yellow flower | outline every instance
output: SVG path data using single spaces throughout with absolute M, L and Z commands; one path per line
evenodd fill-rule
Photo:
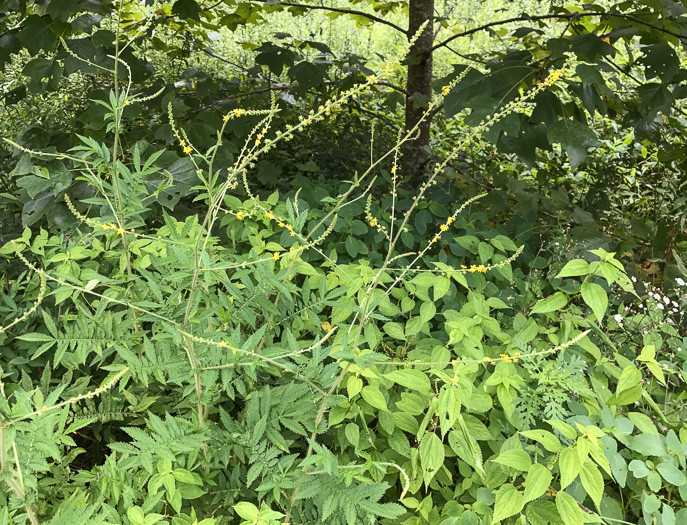
M 444 232 L 448 231 L 449 228 L 447 224 L 443 224 L 440 226 L 440 230 Z
M 102 224 L 101 226 L 103 230 L 107 230 L 111 228 L 110 227 L 108 224 Z
M 278 224 L 280 227 L 284 227 L 284 224 L 280 218 Z
M 443 86 L 442 90 L 442 94 L 445 96 L 449 94 L 450 90 L 451 89 L 449 85 L 445 85 L 447 86 Z
M 477 270 L 477 266 L 475 265 L 471 265 L 470 269 L 469 270 L 470 273 L 475 273 Z
M 229 114 L 226 114 L 225 116 L 224 114 L 223 121 L 226 122 L 230 119 L 230 115 Z
M 273 255 L 273 257 L 275 261 L 279 260 L 280 256 L 280 253 L 278 252 L 274 252 Z
M 186 142 L 183 140 L 181 140 L 180 143 L 181 146 L 184 147 L 186 146 Z
M 132 103 L 128 100 L 125 100 L 124 103 L 124 105 L 128 106 L 129 105 Z
M 238 213 L 237 211 L 236 217 L 238 220 L 242 220 L 244 219 L 243 214 L 243 212 L 239 211 Z
M 272 211 L 267 211 L 266 213 L 265 211 L 265 216 L 266 216 L 270 219 L 274 219 L 275 217 Z
M 125 230 L 123 229 L 125 228 L 119 227 L 116 230 L 118 235 L 123 235 Z
M 223 348 L 228 346 L 228 344 L 224 341 L 222 341 L 217 344 L 218 347 L 222 347 Z
M 485 356 L 483 360 L 488 363 L 489 362 L 491 362 L 491 359 L 489 357 Z
M 291 231 L 290 234 L 290 236 L 293 236 L 291 237 L 295 236 L 295 232 Z
M 456 221 L 455 217 L 452 216 L 447 219 L 447 224 L 449 225 Z
M 481 273 L 486 273 L 487 270 L 485 266 L 481 264 L 478 266 L 477 266 L 476 270 Z
M 183 148 L 183 152 L 186 154 L 188 154 L 192 152 L 192 148 L 190 146 L 186 146 Z
M 234 348 L 231 349 L 233 355 L 237 354 L 236 353 L 236 349 Z

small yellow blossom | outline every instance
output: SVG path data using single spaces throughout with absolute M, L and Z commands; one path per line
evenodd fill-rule
M 469 270 L 470 273 L 475 273 L 477 270 L 477 266 L 475 265 L 471 265 L 470 269 Z
M 488 363 L 489 362 L 491 362 L 491 359 L 489 357 L 485 356 L 483 360 Z
M 102 224 L 101 227 L 103 230 L 107 230 L 111 227 L 107 224 Z
M 441 231 L 444 232 L 448 231 L 449 228 L 447 224 L 442 224 L 440 227 Z
M 235 348 L 232 348 L 231 350 L 233 355 L 237 354 L 235 353 L 237 352 Z
M 487 269 L 484 265 L 480 264 L 481 265 L 477 266 L 476 270 L 481 273 L 486 273 Z
M 181 140 L 180 143 L 181 146 L 184 147 L 186 146 L 186 144 L 185 140 Z
M 229 114 L 226 114 L 225 116 L 224 114 L 223 121 L 226 122 L 230 119 L 230 115 Z
M 447 224 L 449 225 L 453 223 L 454 221 L 455 223 L 455 217 L 452 216 L 447 219 Z
M 188 154 L 192 152 L 192 148 L 190 146 L 186 146 L 183 148 L 183 152 L 186 154 Z
M 275 217 L 272 211 L 267 211 L 266 213 L 265 211 L 265 216 L 269 218 L 270 219 L 274 219 Z
M 222 347 L 223 348 L 228 346 L 228 344 L 224 341 L 222 341 L 217 344 L 218 347 Z
M 284 227 L 284 224 L 281 219 L 279 219 L 278 226 L 283 227 Z
M 445 85 L 447 86 L 443 86 L 442 90 L 442 94 L 445 96 L 448 95 L 451 89 L 449 85 Z
M 124 101 L 124 105 L 128 106 L 128 105 L 132 104 L 131 103 L 128 99 Z
M 291 231 L 290 232 L 290 236 L 293 236 L 291 237 L 295 236 L 295 232 Z
M 116 230 L 118 235 L 123 235 L 125 230 L 123 229 L 125 228 L 119 227 Z
M 273 255 L 273 257 L 275 261 L 279 260 L 280 256 L 280 253 L 278 252 L 274 252 Z
M 238 213 L 237 211 L 236 217 L 238 220 L 242 220 L 244 219 L 243 212 L 239 211 Z

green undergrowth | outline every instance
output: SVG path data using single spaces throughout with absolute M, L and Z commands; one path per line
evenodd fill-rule
M 684 275 L 660 290 L 623 264 L 609 247 L 577 245 L 564 237 L 543 242 L 533 222 L 514 217 L 497 226 L 490 218 L 494 194 L 462 193 L 442 176 L 442 164 L 418 190 L 404 189 L 395 175 L 402 138 L 385 151 L 372 153 L 368 170 L 318 185 L 296 174 L 291 191 L 259 196 L 251 179 L 262 157 L 312 124 L 324 121 L 378 80 L 373 76 L 284 130 L 271 129 L 278 108 L 227 111 L 214 145 L 201 149 L 169 110 L 169 128 L 194 176 L 185 181 L 196 200 L 181 217 L 159 203 L 175 191 L 176 177 L 155 164 L 165 153 L 141 141 L 126 150 L 117 142 L 127 107 L 137 102 L 125 89 L 100 102 L 113 146 L 85 136 L 67 155 L 22 148 L 21 171 L 60 188 L 55 190 L 80 226 L 68 234 L 30 228 L 3 246 L 0 414 L 0 521 L 11 523 L 220 524 L 323 523 L 484 524 L 683 523 L 687 517 L 685 394 Z M 224 130 L 248 115 L 257 122 L 231 164 L 221 144 Z M 452 159 L 468 142 L 456 146 L 446 158 Z M 76 180 L 81 191 L 64 192 Z M 313 174 L 312 164 L 298 169 Z

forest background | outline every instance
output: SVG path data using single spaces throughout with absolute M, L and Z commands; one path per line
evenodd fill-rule
M 687 424 L 685 308 L 687 304 L 687 232 L 685 127 L 687 7 L 673 0 L 586 4 L 410 0 L 383 2 L 0 0 L 0 247 L 0 522 L 13 524 L 382 523 L 461 525 L 618 523 L 670 525 L 687 522 Z

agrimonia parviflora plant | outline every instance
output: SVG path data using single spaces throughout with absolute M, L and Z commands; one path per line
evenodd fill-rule
M 314 123 L 331 117 L 346 103 L 393 73 L 394 63 L 280 131 L 271 131 L 280 106 L 274 97 L 266 110 L 235 108 L 226 112 L 213 147 L 199 149 L 169 108 L 169 123 L 180 149 L 194 169 L 206 214 L 181 218 L 165 213 L 159 225 L 148 222 L 150 206 L 174 181 L 155 164 L 162 152 L 149 153 L 143 143 L 124 153 L 119 137 L 125 108 L 139 100 L 126 86 L 102 102 L 114 140 L 111 147 L 87 137 L 67 155 L 30 151 L 14 143 L 25 155 L 63 160 L 96 192 L 83 200 L 64 194 L 65 203 L 82 224 L 72 239 L 29 230 L 2 249 L 3 256 L 14 257 L 27 269 L 14 281 L 10 320 L 2 324 L 3 344 L 23 349 L 27 356 L 11 384 L 0 384 L 0 466 L 6 515 L 17 522 L 134 523 L 233 523 L 315 523 L 440 522 L 462 515 L 489 523 L 547 514 L 578 523 L 600 519 L 604 477 L 618 481 L 617 458 L 606 460 L 604 447 L 625 443 L 608 428 L 621 421 L 590 392 L 585 378 L 574 372 L 581 351 L 603 358 L 590 335 L 602 336 L 608 301 L 601 279 L 630 293 L 631 285 L 614 255 L 596 250 L 597 262 L 571 261 L 558 272 L 560 279 L 581 280 L 575 292 L 559 291 L 538 301 L 527 313 L 503 314 L 511 307 L 492 293 L 497 284 L 515 280 L 512 266 L 523 249 L 504 235 L 460 237 L 466 251 L 462 265 L 435 258 L 444 237 L 470 228 L 470 209 L 483 195 L 473 195 L 448 211 L 417 246 L 399 248 L 451 159 L 500 119 L 521 108 L 565 73 L 562 69 L 486 119 L 435 168 L 410 199 L 401 199 L 396 167 L 401 146 L 417 130 L 412 130 L 349 182 L 325 209 L 312 209 L 297 195 L 284 199 L 276 193 L 264 198 L 250 181 L 259 159 Z M 607 405 L 616 409 L 642 399 L 662 413 L 648 391 L 632 380 L 660 369 L 654 341 L 653 354 L 648 341 L 636 366 L 618 350 L 613 356 L 619 370 Z M 330 242 L 359 200 L 368 240 L 384 247 L 382 261 L 339 260 Z M 232 165 L 219 167 L 225 132 L 237 122 L 255 122 Z M 109 437 L 104 461 L 76 469 L 86 428 Z M 378 173 L 391 164 L 390 204 L 386 209 L 375 200 Z M 681 470 L 664 462 L 654 468 L 666 483 L 679 487 Z M 563 420 L 581 406 L 605 419 L 573 424 Z M 564 391 L 569 400 L 555 413 L 548 398 Z M 523 363 L 548 389 L 541 390 L 521 372 Z M 637 426 L 653 436 L 644 419 L 631 415 Z M 647 485 L 654 493 L 663 489 L 646 475 Z M 460 81 L 460 77 L 444 88 L 444 96 Z M 27 371 L 42 368 L 34 382 Z M 575 389 L 564 390 L 573 376 Z M 127 67 L 116 55 L 115 67 Z

